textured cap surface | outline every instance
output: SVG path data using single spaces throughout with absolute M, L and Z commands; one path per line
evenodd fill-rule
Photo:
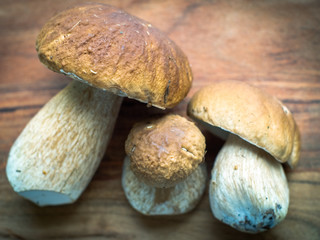
M 170 187 L 183 180 L 193 172 L 204 159 L 205 149 L 205 138 L 195 124 L 180 116 L 176 115 L 167 115 L 159 119 L 148 122 L 142 122 L 135 125 L 130 132 L 125 144 L 125 149 L 127 154 L 131 160 L 131 166 L 132 170 L 139 179 L 152 186 L 159 187 Z
M 291 113 L 279 100 L 257 88 L 246 83 L 238 81 L 225 81 L 215 83 L 200 90 L 193 96 L 188 106 L 188 115 L 195 119 L 199 120 L 233 133 L 253 144 L 265 150 L 275 157 L 278 161 L 283 162 L 289 161 L 288 163 L 292 166 L 296 165 L 298 161 L 300 153 L 300 138 L 299 131 Z
M 62 12 L 49 20 L 42 29 L 37 39 L 36 46 L 40 60 L 51 70 L 65 74 L 77 80 L 83 81 L 122 96 L 127 96 L 160 108 L 170 108 L 179 103 L 187 94 L 191 86 L 192 78 L 192 73 L 186 56 L 167 36 L 147 22 L 109 5 L 93 3 L 77 6 Z

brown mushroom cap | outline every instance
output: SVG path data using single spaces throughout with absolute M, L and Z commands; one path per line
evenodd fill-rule
M 65 74 L 73 78 L 87 83 L 96 87 L 101 88 L 122 96 L 127 96 L 160 108 L 171 108 L 180 102 L 187 94 L 191 86 L 192 74 L 187 58 L 177 45 L 164 34 L 149 23 L 114 7 L 98 3 L 91 3 L 74 7 L 60 13 L 49 20 L 42 29 L 36 41 L 36 46 L 40 60 L 51 70 Z
M 291 113 L 279 100 L 257 88 L 246 83 L 238 81 L 221 81 L 203 88 L 194 95 L 188 105 L 188 115 L 193 118 L 209 124 L 211 126 L 220 128 L 224 130 L 235 134 L 254 145 L 263 149 L 268 152 L 281 162 L 288 162 L 291 166 L 295 166 L 298 161 L 300 153 L 300 138 L 299 131 Z
M 193 123 L 182 117 L 177 115 L 167 115 L 159 119 L 147 122 L 142 122 L 135 125 L 130 132 L 125 144 L 125 150 L 131 161 L 131 169 L 139 179 L 149 185 L 156 187 L 170 187 L 187 178 L 198 166 L 204 160 L 205 148 L 205 139 L 200 130 Z

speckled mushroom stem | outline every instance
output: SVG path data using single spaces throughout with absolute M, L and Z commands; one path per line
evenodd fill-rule
M 182 181 L 170 187 L 165 188 L 161 188 L 148 185 L 143 180 L 139 179 L 131 169 L 130 164 L 130 158 L 126 155 L 124 162 L 122 176 L 122 186 L 125 194 L 132 207 L 139 212 L 145 215 L 153 216 L 168 215 L 178 215 L 186 213 L 194 209 L 199 202 L 205 190 L 207 177 L 206 165 L 203 163 L 198 166 L 191 175 Z
M 10 151 L 6 169 L 8 179 L 14 190 L 19 194 L 40 206 L 68 204 L 76 201 L 88 184 L 93 176 L 103 156 L 112 133 L 122 100 L 119 96 L 109 93 L 74 80 L 53 98 L 35 115 L 22 132 L 15 142 Z
M 216 218 L 242 232 L 257 233 L 265 231 L 275 226 L 284 219 L 287 213 L 289 205 L 289 189 L 285 174 L 282 165 L 269 154 L 263 150 L 247 142 L 234 134 L 230 134 L 229 138 L 219 153 L 217 157 L 213 168 L 209 185 L 209 194 L 211 210 Z

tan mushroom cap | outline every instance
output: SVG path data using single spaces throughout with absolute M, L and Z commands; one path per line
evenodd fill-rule
M 196 127 L 194 123 L 189 121 L 183 117 L 176 115 L 167 115 L 159 119 L 147 122 L 142 122 L 135 125 L 130 132 L 125 144 L 125 150 L 131 161 L 131 169 L 140 180 L 151 186 L 158 187 L 170 187 L 187 178 L 199 165 L 203 161 L 205 153 L 205 139 L 200 130 Z
M 192 74 L 188 59 L 175 43 L 159 30 L 149 23 L 112 6 L 96 3 L 90 3 L 77 6 L 62 12 L 50 19 L 42 29 L 36 41 L 36 46 L 40 60 L 51 70 L 65 74 L 77 80 L 82 81 L 99 88 L 110 91 L 121 96 L 127 96 L 160 108 L 171 108 L 180 102 L 187 94 L 191 86 Z
M 194 95 L 188 105 L 187 111 L 189 116 L 193 118 L 209 124 L 212 128 L 216 127 L 235 134 L 254 145 L 263 149 L 268 152 L 280 162 L 288 162 L 290 166 L 294 167 L 298 163 L 300 152 L 300 136 L 298 128 L 291 113 L 279 100 L 257 88 L 246 83 L 238 81 L 221 81 L 203 88 Z

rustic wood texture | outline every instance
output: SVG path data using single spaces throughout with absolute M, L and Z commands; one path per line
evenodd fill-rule
M 41 107 L 70 81 L 67 77 L 50 71 L 39 62 L 35 49 L 35 39 L 42 25 L 55 13 L 80 1 L 18 0 L 14 1 L 2 0 L 0 4 L 0 195 L 0 239 L 259 239 L 320 239 L 320 13 L 320 2 L 311 0 L 264 1 L 206 1 L 196 0 L 182 1 L 150 1 L 144 0 L 102 1 L 122 8 L 129 12 L 150 22 L 168 34 L 184 51 L 191 62 L 194 76 L 193 86 L 187 98 L 173 110 L 162 111 L 131 100 L 124 100 L 112 139 L 102 162 L 91 183 L 79 200 L 74 205 L 40 208 L 18 196 L 11 188 L 6 178 L 5 169 L 9 149 L 26 124 Z M 207 190 L 197 209 L 185 215 L 173 217 L 145 217 L 133 210 L 125 199 L 120 180 L 124 155 L 124 142 L 133 123 L 147 117 L 172 112 L 185 116 L 186 104 L 195 91 L 211 82 L 225 79 L 234 79 L 248 82 L 259 87 L 281 99 L 293 113 L 301 132 L 302 142 L 301 160 L 297 168 L 293 170 L 286 168 L 290 189 L 290 207 L 286 219 L 272 230 L 258 235 L 249 235 L 238 232 L 214 219 L 210 211 Z M 204 131 L 207 143 L 206 161 L 210 169 L 223 142 Z

